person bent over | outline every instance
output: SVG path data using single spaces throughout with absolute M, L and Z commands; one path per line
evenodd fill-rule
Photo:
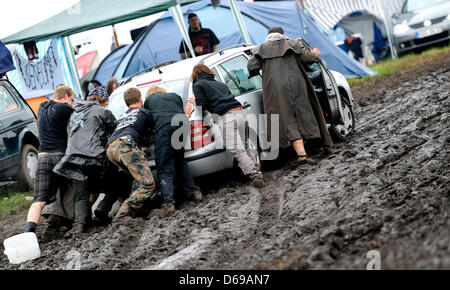
M 59 187 L 63 184 L 68 182 L 68 180 L 59 176 L 53 172 L 53 168 L 63 157 L 66 150 L 68 137 L 66 129 L 71 115 L 73 111 L 73 105 L 75 97 L 74 91 L 70 88 L 66 86 L 59 86 L 55 91 L 52 100 L 43 103 L 39 106 L 38 113 L 39 154 L 34 190 L 34 196 L 33 203 L 30 208 L 28 214 L 25 232 L 35 232 L 40 219 L 41 213 L 45 205 L 53 203 L 56 199 L 56 194 Z
M 75 105 L 75 111 L 72 115 L 68 127 L 69 131 L 68 146 L 66 151 L 66 155 L 62 159 L 55 167 L 53 171 L 59 175 L 72 179 L 75 202 L 75 216 L 73 228 L 66 236 L 83 233 L 91 224 L 91 218 L 92 206 L 90 198 L 91 194 L 97 197 L 100 191 L 103 176 L 109 161 L 106 156 L 106 146 L 108 141 L 108 137 L 112 134 L 116 126 L 115 118 L 110 111 L 101 106 L 98 100 L 80 101 Z M 99 95 L 91 91 L 90 96 L 97 96 Z
M 174 184 L 175 172 L 181 181 L 184 189 L 195 201 L 201 201 L 203 196 L 192 177 L 184 157 L 184 148 L 177 150 L 172 146 L 171 141 L 173 133 L 181 127 L 181 125 L 171 126 L 172 119 L 177 115 L 184 117 L 187 124 L 189 122 L 184 113 L 183 104 L 181 97 L 174 93 L 168 93 L 162 87 L 152 86 L 146 93 L 146 100 L 144 104 L 144 108 L 149 109 L 152 117 L 155 128 L 155 160 L 157 168 L 158 180 L 162 194 L 164 214 L 167 216 L 175 211 L 174 188 Z
M 201 64 L 194 66 L 191 78 L 193 85 L 193 90 L 195 97 L 195 104 L 203 109 L 220 116 L 219 124 L 223 132 L 223 139 L 227 150 L 233 154 L 234 158 L 238 161 L 238 165 L 246 176 L 250 179 L 255 186 L 260 187 L 264 186 L 263 177 L 255 158 L 250 149 L 245 146 L 246 141 L 244 136 L 240 133 L 245 127 L 247 120 L 240 103 L 231 93 L 226 84 L 215 80 L 215 75 L 206 65 Z
M 153 124 L 152 123 L 151 113 L 146 109 L 142 108 L 143 103 L 140 91 L 135 88 L 130 88 L 124 92 L 124 100 L 129 109 L 128 111 L 119 117 L 116 129 L 108 140 L 107 157 L 114 163 L 123 168 L 126 168 L 135 180 L 137 187 L 128 199 L 124 201 L 114 219 L 121 218 L 125 216 L 135 216 L 142 207 L 145 201 L 154 193 L 155 187 L 155 183 L 150 168 L 147 163 L 146 157 L 144 152 L 140 147 L 144 137 L 149 131 Z

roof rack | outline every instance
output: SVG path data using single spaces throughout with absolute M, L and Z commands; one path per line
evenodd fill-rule
M 205 60 L 218 54 L 223 55 L 225 51 L 231 49 L 239 47 L 244 47 L 253 46 L 253 44 L 244 43 L 240 43 L 240 44 L 233 45 L 229 47 L 223 49 L 213 53 L 202 59 L 201 63 L 203 64 Z
M 169 65 L 174 63 L 178 61 L 171 60 L 171 61 L 164 62 L 144 69 L 135 73 L 126 79 L 120 84 L 121 86 L 126 84 L 129 82 L 136 76 L 146 72 L 150 72 L 163 66 Z M 163 71 L 160 71 L 160 75 L 162 72 Z

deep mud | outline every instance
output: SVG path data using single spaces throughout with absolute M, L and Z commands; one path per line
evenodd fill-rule
M 337 144 L 337 153 L 330 157 L 314 156 L 320 164 L 295 166 L 289 151 L 283 152 L 279 160 L 267 164 L 265 174 L 267 186 L 261 190 L 251 187 L 237 174 L 229 171 L 201 180 L 202 189 L 207 199 L 199 204 L 189 202 L 182 205 L 172 217 L 161 218 L 156 209 L 149 219 L 126 219 L 103 228 L 95 228 L 87 235 L 41 245 L 42 258 L 17 266 L 10 265 L 5 255 L 0 255 L 0 268 L 5 269 L 292 269 L 366 269 L 369 260 L 366 256 L 369 250 L 378 250 L 381 254 L 381 269 L 450 269 L 450 220 L 449 216 L 450 166 L 450 59 L 445 57 L 439 62 L 429 64 L 419 69 L 401 73 L 355 89 L 357 129 L 348 141 Z M 22 231 L 25 216 L 22 214 L 1 222 L 0 240 Z

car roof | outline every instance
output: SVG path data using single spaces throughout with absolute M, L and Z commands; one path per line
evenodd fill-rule
M 158 69 L 155 69 L 145 74 L 134 76 L 131 81 L 120 87 L 113 93 L 113 95 L 120 94 L 129 88 L 149 85 L 153 82 L 156 83 L 181 79 L 189 78 L 192 72 L 193 67 L 198 64 L 203 63 L 206 65 L 212 65 L 216 62 L 235 54 L 248 50 L 255 46 L 246 46 L 242 47 L 230 48 L 206 55 L 187 59 L 168 65 L 162 66 Z

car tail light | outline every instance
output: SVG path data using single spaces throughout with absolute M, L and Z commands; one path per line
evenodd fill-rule
M 211 127 L 207 125 L 202 121 L 192 121 L 190 122 L 191 128 L 191 148 L 194 149 L 198 149 L 203 147 L 215 141 L 212 132 Z

